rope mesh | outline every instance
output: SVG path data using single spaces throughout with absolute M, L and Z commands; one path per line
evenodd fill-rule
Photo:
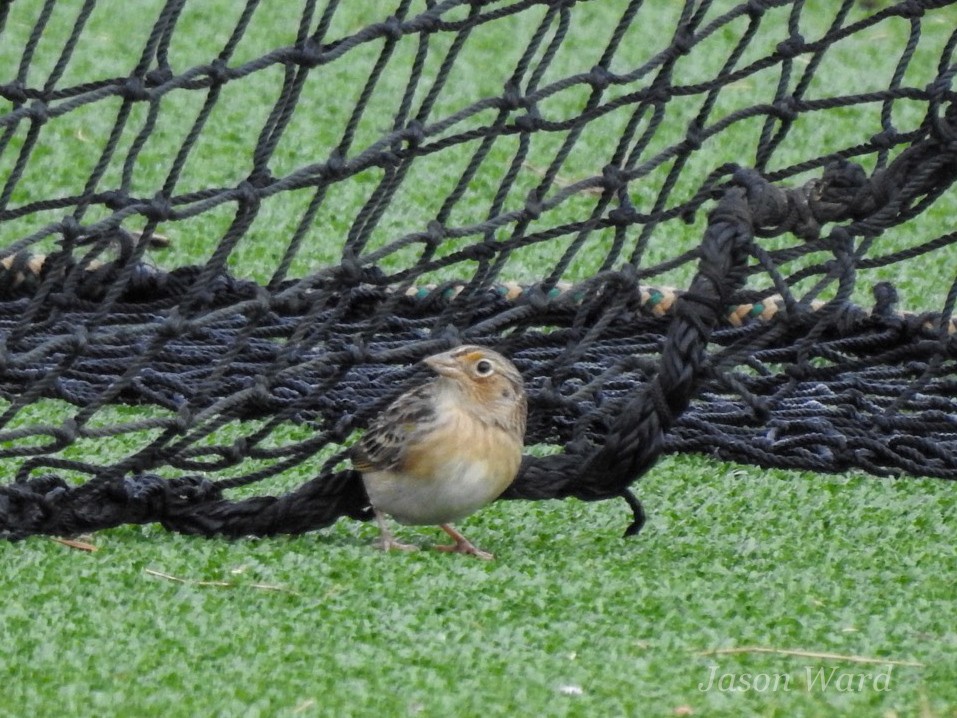
M 0 3 L 0 243 L 0 458 L 11 482 L 0 488 L 0 533 L 9 539 L 151 521 L 188 533 L 239 535 L 299 532 L 370 514 L 361 481 L 344 460 L 345 448 L 386 404 L 426 375 L 415 361 L 463 341 L 492 345 L 510 356 L 526 378 L 531 402 L 527 443 L 547 448 L 528 456 L 506 498 L 627 498 L 639 529 L 644 515 L 628 488 L 664 452 L 694 452 L 766 466 L 957 478 L 957 409 L 953 376 L 954 232 L 940 232 L 956 209 L 957 117 L 953 84 L 957 2 L 817 3 L 788 0 L 655 2 L 402 0 L 391 7 L 306 0 L 296 15 L 266 3 L 86 2 L 79 8 L 48 1 L 37 8 Z M 864 49 L 880 42 L 880 64 Z M 285 476 L 315 477 L 292 486 Z

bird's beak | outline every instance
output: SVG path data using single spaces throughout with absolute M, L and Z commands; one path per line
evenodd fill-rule
M 456 377 L 461 376 L 462 372 L 459 363 L 448 353 L 444 353 L 425 358 L 423 362 L 439 375 L 451 377 Z

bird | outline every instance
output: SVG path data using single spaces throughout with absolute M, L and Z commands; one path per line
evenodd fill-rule
M 437 525 L 454 540 L 452 544 L 434 546 L 437 550 L 469 554 L 487 560 L 495 557 L 472 544 L 451 524 L 469 515 L 496 499 L 514 480 L 521 464 L 527 413 L 527 401 L 521 374 L 505 356 L 487 347 L 466 344 L 425 358 L 422 362 L 434 372 L 434 378 L 400 395 L 373 420 L 364 434 L 349 452 L 353 467 L 360 472 L 381 534 L 377 546 L 384 550 L 417 550 L 417 546 L 397 542 L 385 520 L 387 514 L 403 525 Z

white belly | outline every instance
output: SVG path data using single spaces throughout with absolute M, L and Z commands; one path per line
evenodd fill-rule
M 363 479 L 373 507 L 406 524 L 441 524 L 456 521 L 468 515 L 497 498 L 515 476 L 503 476 L 500 466 L 497 471 L 491 471 L 487 462 L 450 456 L 439 471 L 432 477 L 411 476 L 389 471 L 371 471 L 364 474 Z

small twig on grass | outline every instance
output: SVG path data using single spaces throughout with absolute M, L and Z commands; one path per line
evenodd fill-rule
M 924 663 L 913 661 L 886 659 L 856 655 L 841 654 L 826 652 L 809 651 L 797 649 L 784 649 L 754 646 L 742 646 L 744 647 L 722 648 L 695 652 L 699 656 L 722 655 L 749 653 L 764 653 L 811 658 L 838 660 L 866 664 L 874 664 L 919 667 L 924 667 Z
M 152 233 L 150 239 L 148 249 L 167 248 L 171 246 L 171 242 L 168 236 L 156 233 Z M 143 237 L 143 232 L 138 230 L 126 230 L 135 240 L 139 241 Z
M 190 585 L 204 586 L 231 587 L 235 584 L 223 581 L 208 581 L 187 579 L 175 576 L 151 569 L 147 568 L 144 570 L 147 574 L 175 582 Z
M 77 539 L 70 539 L 58 537 L 48 537 L 52 540 L 63 545 L 76 549 L 88 552 L 96 552 L 99 548 L 90 542 Z
M 277 591 L 290 593 L 296 595 L 302 595 L 297 592 L 280 585 L 260 583 L 241 584 L 225 581 L 214 581 L 187 579 L 175 576 L 149 568 L 145 568 L 144 572 L 152 576 L 187 585 L 214 587 L 234 588 L 244 586 L 262 590 Z

